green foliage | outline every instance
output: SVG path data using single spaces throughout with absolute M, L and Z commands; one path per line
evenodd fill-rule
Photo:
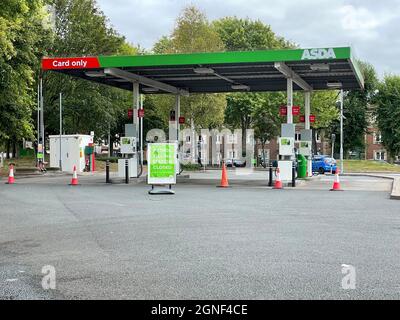
M 281 104 L 285 103 L 285 96 L 281 93 L 233 93 L 227 95 L 227 107 L 225 113 L 225 121 L 228 126 L 232 128 L 236 128 L 240 127 L 242 130 L 242 144 L 243 151 L 245 144 L 245 130 L 253 127 L 255 131 L 255 138 L 259 138 L 262 144 L 273 136 L 277 135 L 281 120 L 278 113 L 278 109 Z M 232 51 L 243 51 L 256 50 L 277 49 L 293 47 L 293 45 L 278 36 L 271 30 L 270 26 L 264 24 L 258 20 L 242 19 L 235 17 L 227 17 L 213 22 L 214 26 L 221 38 L 227 50 Z
M 368 128 L 370 115 L 369 111 L 369 107 L 373 99 L 378 83 L 377 75 L 374 69 L 370 64 L 362 62 L 358 62 L 365 81 L 364 86 L 364 90 L 354 90 L 345 93 L 344 102 L 344 117 L 345 115 L 343 131 L 344 140 L 343 147 L 345 156 L 350 151 L 360 151 L 364 150 L 365 144 L 364 138 Z M 333 122 L 331 130 L 334 133 L 338 136 L 340 135 L 339 116 L 337 121 Z M 337 143 L 336 148 L 336 152 L 339 152 L 339 146 Z
M 232 93 L 227 95 L 227 107 L 225 111 L 225 121 L 232 129 L 241 128 L 244 130 L 250 128 L 253 122 L 254 110 L 259 108 L 263 105 L 265 101 L 262 94 L 258 93 Z
M 316 116 L 316 120 L 312 127 L 316 129 L 323 129 L 328 128 L 333 121 L 338 119 L 339 115 L 338 111 L 336 107 L 336 103 L 338 92 L 336 91 L 316 91 L 311 94 L 311 114 L 314 114 Z M 304 100 L 304 94 L 302 98 Z
M 184 53 L 221 51 L 225 48 L 219 36 L 207 19 L 205 15 L 193 6 L 188 6 L 183 10 L 181 15 L 177 19 L 176 26 L 171 35 L 162 37 L 154 46 L 153 51 L 157 53 Z M 214 128 L 222 125 L 224 118 L 224 112 L 226 105 L 225 94 L 193 94 L 189 97 L 181 97 L 181 114 L 186 117 L 188 123 L 200 128 Z M 152 112 L 159 115 L 159 121 L 163 123 L 165 128 L 168 126 L 169 112 L 174 108 L 175 102 L 175 97 L 168 95 L 154 95 L 149 99 L 153 108 Z
M 127 110 L 132 104 L 132 93 L 114 88 L 56 73 L 49 72 L 44 75 L 45 99 L 45 114 L 46 134 L 58 133 L 59 123 L 59 93 L 63 92 L 63 116 L 64 132 L 69 133 L 87 133 L 94 131 L 97 139 L 106 137 L 110 128 L 113 137 L 116 133 L 122 133 L 124 129 L 124 124 L 128 122 Z M 130 44 L 112 28 L 108 25 L 107 18 L 98 8 L 94 0 L 52 0 L 55 11 L 55 37 L 48 54 L 55 56 L 79 56 L 86 55 L 90 56 L 119 54 L 126 55 L 136 54 L 138 50 Z
M 400 76 L 387 75 L 382 83 L 378 87 L 379 92 L 377 94 L 375 98 L 376 108 L 375 114 L 378 127 L 382 135 L 382 141 L 392 160 L 396 156 L 400 155 L 400 107 L 399 109 L 400 101 Z
M 56 35 L 53 48 L 51 54 L 58 56 L 87 56 L 104 54 L 105 55 L 110 55 L 118 53 L 119 49 L 124 45 L 124 38 L 119 35 L 113 28 L 109 27 L 106 17 L 98 7 L 95 0 L 52 0 L 51 2 L 54 8 L 56 15 L 55 33 Z
M 260 140 L 262 147 L 269 140 L 273 139 L 280 134 L 280 127 L 283 119 L 278 116 L 279 112 L 279 107 L 284 103 L 286 96 L 282 93 L 263 93 L 262 96 L 263 102 L 260 104 L 256 104 L 253 110 L 253 126 L 255 138 Z
M 43 1 L 39 0 L 4 0 L 0 2 L 0 143 L 6 141 L 11 141 L 14 143 L 24 138 L 31 138 L 33 134 L 31 119 L 32 111 L 35 99 L 35 90 L 33 89 L 35 81 L 35 72 L 39 64 L 39 57 L 43 54 L 39 47 L 43 36 L 47 34 L 43 26 L 44 17 L 43 6 Z
M 171 46 L 168 52 L 179 53 L 207 52 L 218 51 L 222 51 L 225 49 L 224 45 L 215 29 L 212 26 L 207 19 L 204 13 L 203 13 L 193 6 L 188 6 L 183 10 L 182 14 L 178 17 L 175 28 L 171 36 Z
M 288 48 L 294 47 L 294 45 L 278 36 L 272 31 L 270 26 L 263 23 L 259 20 L 242 19 L 235 17 L 227 17 L 214 21 L 213 25 L 218 33 L 228 51 L 246 51 Z

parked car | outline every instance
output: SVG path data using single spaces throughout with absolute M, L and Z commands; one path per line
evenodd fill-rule
M 245 167 L 246 165 L 246 161 L 243 161 L 238 159 L 234 159 L 233 162 L 234 166 L 237 167 Z
M 228 167 L 232 167 L 233 165 L 233 160 L 231 159 L 226 159 L 225 161 L 225 165 Z
M 337 168 L 336 164 L 336 160 L 328 156 L 324 155 L 317 155 L 319 156 L 314 156 L 312 159 L 312 170 L 313 172 L 317 172 L 321 174 L 323 174 L 327 172 L 331 172 L 331 168 L 333 173 L 336 173 Z
M 244 161 L 237 159 L 226 159 L 225 162 L 226 166 L 229 167 L 245 167 L 246 165 L 246 161 Z

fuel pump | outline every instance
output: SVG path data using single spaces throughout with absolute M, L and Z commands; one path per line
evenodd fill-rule
M 137 146 L 137 137 L 122 137 L 120 144 L 121 145 L 120 149 L 121 157 L 118 161 L 118 177 L 125 177 L 125 172 L 126 160 L 128 160 L 128 172 L 130 178 L 138 178 L 138 158 L 139 158 Z

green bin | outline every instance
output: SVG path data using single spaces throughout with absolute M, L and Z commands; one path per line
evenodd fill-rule
M 94 147 L 92 146 L 85 146 L 84 153 L 85 151 L 85 155 L 90 155 L 94 153 Z
M 303 155 L 299 154 L 297 156 L 298 164 L 297 177 L 300 178 L 306 178 L 307 176 L 307 160 Z

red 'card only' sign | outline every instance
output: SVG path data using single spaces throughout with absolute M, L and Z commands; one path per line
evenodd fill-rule
M 143 118 L 144 116 L 144 109 L 138 109 L 138 116 L 139 118 Z
M 185 117 L 181 116 L 180 118 L 179 116 L 179 124 L 184 124 L 185 122 Z
M 311 123 L 314 123 L 316 119 L 316 116 L 314 115 L 310 115 L 310 117 L 309 118 Z
M 78 57 L 74 58 L 42 58 L 42 69 L 45 70 L 69 69 L 87 69 L 100 68 L 100 64 L 97 57 Z
M 280 109 L 279 113 L 280 111 L 280 116 L 286 116 L 287 114 L 287 107 L 285 106 L 281 106 Z

